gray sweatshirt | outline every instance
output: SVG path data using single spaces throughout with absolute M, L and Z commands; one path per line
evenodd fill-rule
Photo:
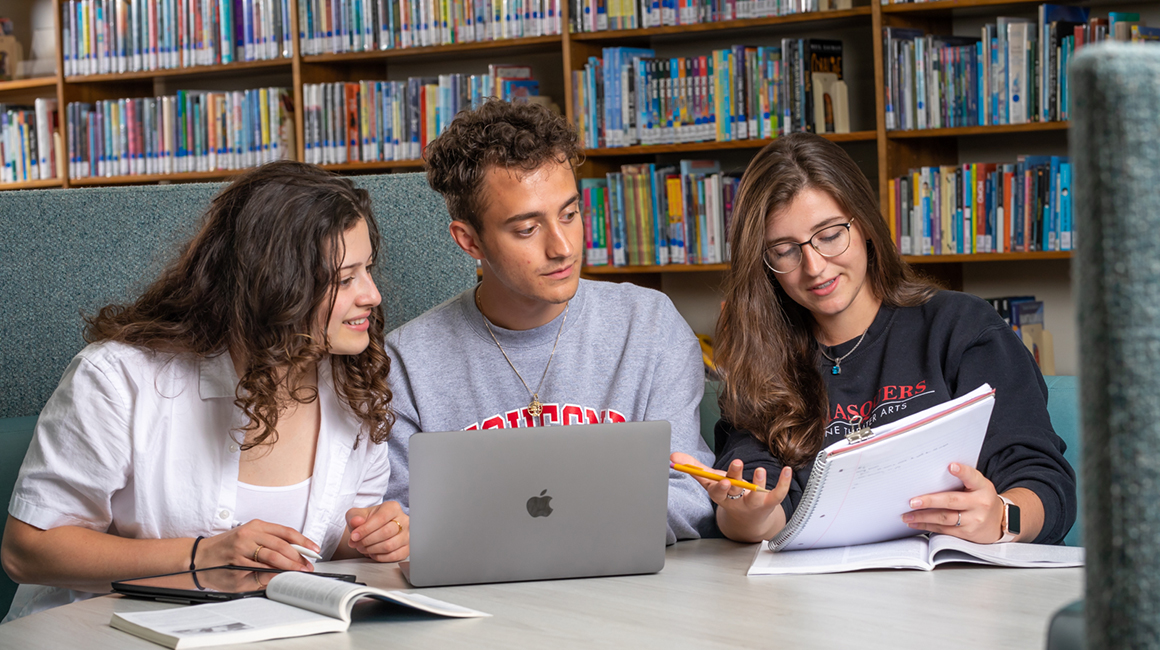
M 545 425 L 664 420 L 671 422 L 671 450 L 690 454 L 710 466 L 714 457 L 699 434 L 699 405 L 703 391 L 703 368 L 698 341 L 666 295 L 631 284 L 582 281 L 571 303 L 556 351 L 539 394 Z M 471 289 L 434 308 L 388 334 L 386 344 L 392 362 L 389 379 L 397 419 L 388 439 L 391 473 L 386 499 L 408 506 L 408 443 L 412 433 L 539 425 L 541 420 L 526 413 L 530 395 L 489 335 Z M 670 470 L 667 543 L 714 533 L 713 512 L 706 491 L 689 476 Z M 562 323 L 563 314 L 549 323 L 528 331 L 505 330 L 492 324 L 492 331 L 533 392 L 540 381 Z

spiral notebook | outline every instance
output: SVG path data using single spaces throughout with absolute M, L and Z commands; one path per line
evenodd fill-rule
M 901 516 L 910 510 L 909 499 L 925 494 L 961 490 L 964 485 L 947 470 L 952 462 L 974 467 L 977 463 L 994 404 L 994 389 L 985 384 L 963 396 L 877 428 L 860 428 L 818 453 L 801 501 L 785 528 L 766 544 L 773 551 L 801 550 L 873 543 L 922 534 L 902 523 Z

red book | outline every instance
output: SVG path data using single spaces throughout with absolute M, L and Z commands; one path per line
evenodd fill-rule
M 345 83 L 345 91 L 347 158 L 347 162 L 360 162 L 359 135 L 359 83 Z
M 1005 232 L 1003 233 L 1004 239 L 1004 251 L 1008 252 L 1012 251 L 1011 245 L 1012 221 L 1012 195 L 1014 187 L 1012 172 L 1004 172 L 1002 175 L 1004 208 L 1005 222 L 1004 226 Z

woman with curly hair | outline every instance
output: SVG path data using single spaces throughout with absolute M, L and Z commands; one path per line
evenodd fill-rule
M 408 556 L 408 520 L 396 502 L 381 502 L 390 475 L 386 441 L 393 421 L 380 296 L 371 274 L 380 241 L 368 194 L 347 180 L 305 164 L 279 161 L 239 177 L 214 198 L 199 230 L 175 261 L 132 304 L 108 305 L 87 320 L 86 347 L 73 359 L 40 415 L 11 500 L 2 549 L 3 568 L 21 586 L 9 619 L 106 591 L 113 580 L 223 565 L 310 571 L 311 565 L 291 544 L 302 545 L 329 560 L 365 556 L 384 563 Z
M 1063 456 L 1064 444 L 1053 430 L 1046 408 L 1047 388 L 1033 358 L 1009 327 L 985 301 L 960 292 L 941 291 L 918 279 L 897 252 L 866 176 L 840 147 L 814 134 L 796 134 L 775 140 L 756 156 L 742 177 L 730 234 L 732 261 L 726 281 L 726 301 L 718 324 L 715 362 L 723 377 L 722 419 L 717 426 L 716 468 L 763 486 L 768 478 L 777 486 L 767 493 L 747 492 L 725 481 L 699 480 L 717 505 L 716 519 L 724 535 L 740 541 L 768 540 L 781 531 L 802 499 L 816 453 L 846 435 L 855 424 L 882 425 L 965 394 L 986 382 L 996 389 L 994 409 L 976 468 L 952 462 L 946 469 L 964 484 L 964 491 L 914 495 L 902 520 L 916 530 L 948 534 L 979 543 L 1006 541 L 1060 543 L 1076 518 L 1075 474 Z

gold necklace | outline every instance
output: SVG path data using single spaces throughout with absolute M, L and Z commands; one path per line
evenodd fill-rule
M 549 359 L 536 391 L 531 390 L 504 350 L 490 327 L 487 317 L 483 315 L 480 303 L 480 291 L 478 287 L 475 294 L 475 301 L 483 319 L 488 332 L 506 360 L 532 398 L 528 405 L 529 414 L 533 417 L 538 417 L 542 414 L 543 406 L 538 397 L 538 392 L 542 387 L 554 356 L 570 307 L 570 300 L 566 307 L 563 318 Z

